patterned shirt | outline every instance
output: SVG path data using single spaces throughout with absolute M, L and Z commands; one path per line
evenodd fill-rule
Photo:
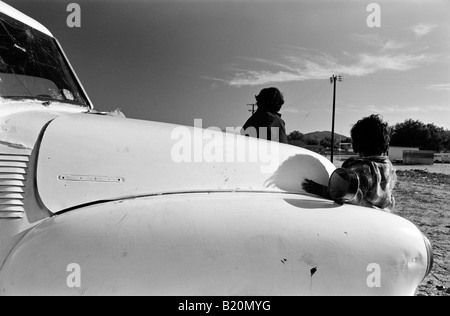
M 351 158 L 344 162 L 342 168 L 356 172 L 359 176 L 361 180 L 360 188 L 358 189 L 357 196 L 349 203 L 372 208 L 380 208 L 390 212 L 394 211 L 395 205 L 395 199 L 393 195 L 393 191 L 397 181 L 397 177 L 395 169 L 388 157 L 384 156 L 370 156 L 372 157 L 355 158 Z

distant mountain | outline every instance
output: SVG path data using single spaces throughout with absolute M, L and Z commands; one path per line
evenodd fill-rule
M 331 138 L 331 132 L 329 131 L 324 131 L 318 132 L 319 131 L 305 134 L 303 135 L 307 138 L 308 138 L 320 140 L 325 138 L 327 137 Z M 335 139 L 341 139 L 343 140 L 350 137 L 336 133 L 335 134 Z

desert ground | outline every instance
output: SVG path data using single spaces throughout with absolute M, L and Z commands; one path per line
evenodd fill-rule
M 421 284 L 416 291 L 416 296 L 450 296 L 450 183 L 450 164 L 436 164 L 431 166 L 418 166 L 395 165 L 397 170 L 398 182 L 394 192 L 397 204 L 395 213 L 409 220 L 413 223 L 425 234 L 432 244 L 434 256 L 434 265 L 432 271 Z M 346 158 L 342 157 L 334 162 L 336 166 L 340 167 L 344 159 Z
M 397 171 L 398 179 L 398 183 L 394 192 L 397 202 L 396 214 L 405 218 L 416 224 L 432 243 L 434 256 L 434 265 L 430 274 L 422 283 L 415 294 L 422 296 L 450 296 L 450 210 L 449 206 L 450 198 L 450 165 L 441 165 L 427 170 L 419 169 L 408 169 L 403 166 Z M 437 167 L 446 170 L 440 173 L 430 172 Z

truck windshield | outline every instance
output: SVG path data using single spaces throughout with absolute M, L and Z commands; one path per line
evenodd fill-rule
M 0 97 L 4 99 L 35 99 L 49 101 L 65 102 L 82 106 L 88 107 L 89 103 L 64 57 L 55 39 L 43 33 L 4 14 L 0 13 Z

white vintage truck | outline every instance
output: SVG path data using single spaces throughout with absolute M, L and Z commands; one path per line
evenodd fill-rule
M 328 160 L 314 153 L 296 147 L 233 135 L 162 123 L 142 121 L 96 112 L 58 42 L 43 25 L 0 1 L 0 295 L 181 295 L 185 296 L 262 295 L 411 295 L 430 271 L 432 264 L 432 249 L 426 237 L 410 222 L 398 216 L 379 210 L 340 204 L 304 193 L 301 183 L 307 178 L 326 185 L 335 168 Z M 258 160 L 185 162 L 172 158 L 179 139 L 172 137 L 179 128 L 191 134 L 193 142 L 222 136 L 227 149 L 270 147 L 274 163 L 267 165 Z

